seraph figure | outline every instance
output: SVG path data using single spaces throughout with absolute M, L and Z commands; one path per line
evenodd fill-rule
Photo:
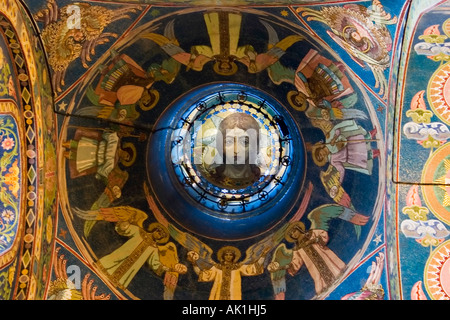
M 110 300 L 111 296 L 110 294 L 97 294 L 98 287 L 94 285 L 94 280 L 90 279 L 91 274 L 86 274 L 82 281 L 81 288 L 77 288 L 76 284 L 70 280 L 66 270 L 67 261 L 64 255 L 60 255 L 59 252 L 61 248 L 59 246 L 56 250 L 56 258 L 54 264 L 54 273 L 57 278 L 50 283 L 48 295 L 48 300 Z
M 393 17 L 385 11 L 379 0 L 374 0 L 371 6 L 367 7 L 357 4 L 347 4 L 342 6 L 331 6 L 323 7 L 319 10 L 303 7 L 298 7 L 297 12 L 301 12 L 303 16 L 307 16 L 307 20 L 313 20 L 321 22 L 330 27 L 328 34 L 337 44 L 345 50 L 356 63 L 362 67 L 366 66 L 370 68 L 375 78 L 375 83 L 374 87 L 379 89 L 379 94 L 383 99 L 387 99 L 388 85 L 384 71 L 389 68 L 390 60 L 390 53 L 392 49 L 392 39 L 386 25 L 397 24 L 397 16 Z
M 91 56 L 95 54 L 95 49 L 99 45 L 109 42 L 111 38 L 116 38 L 118 35 L 114 33 L 105 31 L 105 28 L 113 22 L 125 18 L 129 18 L 129 13 L 135 12 L 141 8 L 140 6 L 127 6 L 114 10 L 99 6 L 86 3 L 78 3 L 60 8 L 55 0 L 48 0 L 46 8 L 39 11 L 34 15 L 35 20 L 43 23 L 43 28 L 41 34 L 48 57 L 49 64 L 53 72 L 52 77 L 52 84 L 57 92 L 62 92 L 61 87 L 65 85 L 65 74 L 70 64 L 78 58 L 80 58 L 83 67 L 88 68 L 88 62 L 91 61 Z
M 384 269 L 384 253 L 380 252 L 378 256 L 376 257 L 376 261 L 372 262 L 372 265 L 370 273 L 364 285 L 360 290 L 356 292 L 350 293 L 341 298 L 341 300 L 383 300 L 385 295 L 383 287 L 380 281 L 383 269 Z
M 300 35 L 291 35 L 275 43 L 269 43 L 269 48 L 267 52 L 261 53 L 257 53 L 251 44 L 243 45 L 239 45 L 240 33 L 242 19 L 242 15 L 238 12 L 217 11 L 204 13 L 204 19 L 210 40 L 210 45 L 195 45 L 190 48 L 190 52 L 187 52 L 179 46 L 179 43 L 174 36 L 161 35 L 153 33 L 149 33 L 143 36 L 156 42 L 166 53 L 179 62 L 187 67 L 188 70 L 202 71 L 205 64 L 209 62 L 214 62 L 213 68 L 216 73 L 228 76 L 232 75 L 238 71 L 236 61 L 246 65 L 249 73 L 257 73 L 262 71 L 279 60 L 286 50 L 295 43 L 303 39 Z M 263 22 L 269 32 L 269 36 L 273 41 L 273 28 L 269 26 L 266 22 Z

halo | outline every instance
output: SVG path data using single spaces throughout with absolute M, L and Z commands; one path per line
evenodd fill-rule
M 221 61 L 216 61 L 214 64 L 213 69 L 217 74 L 226 76 L 230 76 L 236 73 L 238 69 L 238 67 L 235 62 L 231 61 L 229 63 L 231 67 L 231 69 L 227 70 L 220 68 L 220 65 Z
M 241 255 L 241 253 L 239 249 L 233 246 L 225 246 L 218 250 L 217 255 L 219 262 L 223 262 L 223 254 L 227 251 L 231 251 L 234 253 L 235 257 L 233 263 L 235 263 L 240 259 Z
M 165 237 L 161 239 L 156 241 L 157 243 L 162 244 L 166 243 L 169 239 L 169 232 L 167 228 L 165 226 L 158 222 L 152 222 L 154 223 L 150 223 L 147 229 L 149 231 L 154 228 L 157 227 L 161 228 L 165 233 L 166 235 Z
M 150 110 L 155 107 L 155 106 L 158 102 L 160 97 L 160 95 L 158 91 L 154 89 L 151 89 L 147 91 L 151 97 L 152 98 L 152 102 L 149 105 L 145 106 L 142 103 L 140 99 L 138 103 L 141 110 L 146 111 Z
M 296 240 L 291 237 L 290 234 L 291 231 L 296 228 L 296 229 L 300 229 L 303 234 L 306 231 L 304 223 L 300 221 L 297 221 L 290 224 L 290 225 L 285 232 L 285 238 L 288 242 L 292 243 L 296 241 Z
M 322 159 L 321 161 L 317 159 L 316 154 L 316 152 L 319 147 L 321 148 L 326 147 L 322 142 L 319 142 L 317 143 L 311 147 L 311 152 L 313 161 L 317 166 L 321 167 L 325 165 L 328 161 L 328 159 L 326 158 Z
M 304 95 L 304 94 L 300 92 L 295 90 L 292 90 L 287 93 L 287 99 L 292 108 L 293 108 L 298 111 L 305 111 L 307 108 L 307 104 L 306 95 L 305 98 L 305 103 L 302 105 L 298 105 L 300 104 L 296 103 L 295 98 L 297 95 Z
M 129 142 L 125 142 L 120 149 L 125 150 L 127 149 L 132 151 L 131 158 L 129 161 L 122 159 L 120 161 L 122 164 L 123 165 L 127 167 L 131 166 L 135 162 L 137 155 L 136 147 L 135 147 L 133 143 Z

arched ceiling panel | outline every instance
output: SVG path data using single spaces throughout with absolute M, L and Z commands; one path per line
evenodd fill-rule
M 3 122 L 2 155 L 8 169 L 2 176 L 2 186 L 13 202 L 2 199 L 0 283 L 4 282 L 3 299 L 263 299 L 389 299 L 410 298 L 404 292 L 421 287 L 401 275 L 416 263 L 403 254 L 411 233 L 401 233 L 396 194 L 412 196 L 417 188 L 405 189 L 409 179 L 421 172 L 421 163 L 394 156 L 410 146 L 399 133 L 407 112 L 399 101 L 410 99 L 421 83 L 411 74 L 438 62 L 445 69 L 444 61 L 434 61 L 423 51 L 412 54 L 410 40 L 446 48 L 437 36 L 445 34 L 445 18 L 436 30 L 427 28 L 427 20 L 445 16 L 445 5 L 437 6 L 426 19 L 417 18 L 425 9 L 403 1 L 276 2 L 272 1 L 177 1 L 171 2 L 89 1 L 79 2 L 52 0 L 24 1 L 24 6 L 9 0 L 0 10 L 18 14 L 4 14 L 0 47 L 5 52 L 3 62 L 4 90 L 0 112 Z M 426 273 L 427 291 L 415 290 L 423 298 L 440 295 L 430 289 L 432 271 Z M 440 230 L 443 218 L 436 224 L 413 219 L 402 226 L 421 224 Z M 419 271 L 431 268 L 433 262 L 420 262 Z M 422 239 L 422 247 L 437 247 Z M 420 204 L 406 197 L 407 206 Z M 445 243 L 435 250 L 446 251 Z

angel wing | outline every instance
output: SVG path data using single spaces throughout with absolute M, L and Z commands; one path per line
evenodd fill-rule
M 115 206 L 117 207 L 101 208 L 94 210 L 83 210 L 76 207 L 73 208 L 72 211 L 75 215 L 82 219 L 86 221 L 96 221 L 121 222 L 125 221 L 142 228 L 143 227 L 143 223 L 148 217 L 147 213 L 139 209 L 129 206 Z M 92 228 L 92 224 L 85 224 L 85 228 L 84 232 L 86 237 L 88 236 Z
M 243 259 L 243 264 L 250 264 L 256 262 L 260 257 L 264 256 L 273 249 L 284 239 L 286 231 L 289 228 L 290 224 L 301 219 L 305 212 L 310 200 L 312 193 L 313 189 L 313 185 L 310 181 L 306 190 L 301 203 L 298 209 L 290 219 L 290 220 L 279 228 L 273 233 L 272 233 L 256 243 L 250 246 L 246 251 L 246 256 L 244 260 Z
M 290 262 L 292 261 L 293 251 L 292 249 L 288 249 L 284 243 L 281 243 L 276 249 L 272 257 L 271 263 L 277 263 L 279 267 L 277 271 L 270 272 L 270 277 L 276 300 L 284 299 L 284 295 L 286 291 L 286 269 Z
M 274 84 L 279 85 L 285 82 L 287 83 L 294 84 L 295 80 L 295 70 L 286 66 L 282 65 L 280 61 L 278 61 L 273 64 L 267 67 L 267 70 L 269 78 L 271 79 Z
M 278 57 L 277 61 L 271 64 L 266 68 L 269 76 L 272 81 L 277 85 L 278 85 L 284 82 L 294 84 L 295 80 L 295 70 L 291 68 L 282 65 Z M 267 30 L 268 34 L 268 50 L 272 50 L 279 41 L 278 35 L 272 26 L 264 20 L 259 21 L 264 25 Z M 277 49 L 274 49 L 273 53 L 277 53 Z M 281 53 L 285 52 L 278 52 Z
M 195 49 L 191 54 L 187 52 L 179 46 L 179 43 L 175 36 L 174 29 L 174 20 L 171 20 L 165 27 L 163 35 L 155 33 L 146 33 L 141 36 L 143 38 L 148 39 L 153 41 L 157 44 L 174 60 L 186 66 L 187 66 L 188 70 L 192 69 L 196 71 L 201 71 L 203 67 L 207 62 L 212 61 L 212 57 L 202 54 L 194 53 Z
M 163 81 L 167 83 L 167 84 L 171 84 L 179 73 L 181 64 L 178 60 L 173 57 L 173 52 L 172 54 L 168 53 L 173 51 L 169 48 L 171 42 L 175 51 L 180 53 L 184 50 L 178 47 L 178 51 L 175 47 L 179 45 L 175 36 L 174 27 L 174 19 L 166 25 L 164 32 L 164 36 L 167 40 L 160 38 L 167 43 L 162 49 L 170 55 L 170 59 L 166 59 L 160 64 L 153 63 L 148 70 L 148 73 L 152 75 L 155 81 Z
M 49 287 L 48 298 L 50 300 L 109 300 L 111 296 L 103 294 L 97 295 L 96 292 L 98 287 L 93 285 L 93 279 L 89 280 L 90 274 L 86 274 L 81 283 L 81 290 L 76 287 L 75 283 L 70 280 L 67 274 L 66 269 L 67 260 L 64 256 L 59 254 L 60 248 L 59 246 L 56 250 L 56 257 L 54 264 L 54 271 L 56 279 L 51 282 Z
M 329 164 L 327 170 L 320 172 L 320 179 L 326 191 L 329 195 L 337 204 L 348 207 L 353 207 L 352 202 L 350 196 L 342 186 L 343 176 L 341 172 L 337 170 L 337 168 L 331 164 Z
M 329 230 L 330 224 L 333 219 L 341 219 L 350 223 L 354 224 L 356 233 L 359 239 L 361 225 L 362 226 L 368 223 L 370 217 L 363 215 L 359 213 L 353 209 L 337 204 L 325 204 L 314 209 L 308 214 L 308 218 L 311 223 L 310 229 L 319 229 L 327 231 Z
M 210 247 L 194 236 L 186 232 L 181 231 L 168 221 L 164 216 L 160 210 L 154 199 L 151 195 L 148 187 L 146 183 L 143 184 L 144 191 L 149 207 L 157 221 L 166 227 L 169 231 L 170 236 L 178 243 L 189 251 L 194 251 L 199 255 L 199 259 L 197 260 L 197 264 L 200 269 L 208 269 L 214 265 L 215 263 L 212 258 L 213 251 Z
M 279 60 L 285 53 L 287 49 L 297 42 L 305 39 L 299 35 L 290 35 L 281 40 L 279 40 L 278 36 L 274 28 L 270 24 L 263 20 L 259 20 L 265 27 L 268 33 L 268 49 L 266 52 L 258 54 L 254 58 L 247 52 L 243 57 L 237 60 L 247 65 L 249 73 L 257 73 L 262 71 L 279 61 Z
M 208 269 L 212 267 L 215 263 L 212 258 L 213 251 L 210 247 L 194 236 L 186 232 L 181 231 L 172 224 L 169 224 L 168 229 L 171 237 L 182 246 L 189 251 L 194 251 L 199 255 L 199 259 L 196 262 L 200 269 Z

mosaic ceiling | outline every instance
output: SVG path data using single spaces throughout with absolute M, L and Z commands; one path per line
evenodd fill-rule
M 448 188 L 450 103 L 447 94 L 449 71 L 450 4 L 445 1 L 220 1 L 119 1 L 7 0 L 0 3 L 0 186 L 0 300 L 431 300 L 448 299 L 450 197 Z

